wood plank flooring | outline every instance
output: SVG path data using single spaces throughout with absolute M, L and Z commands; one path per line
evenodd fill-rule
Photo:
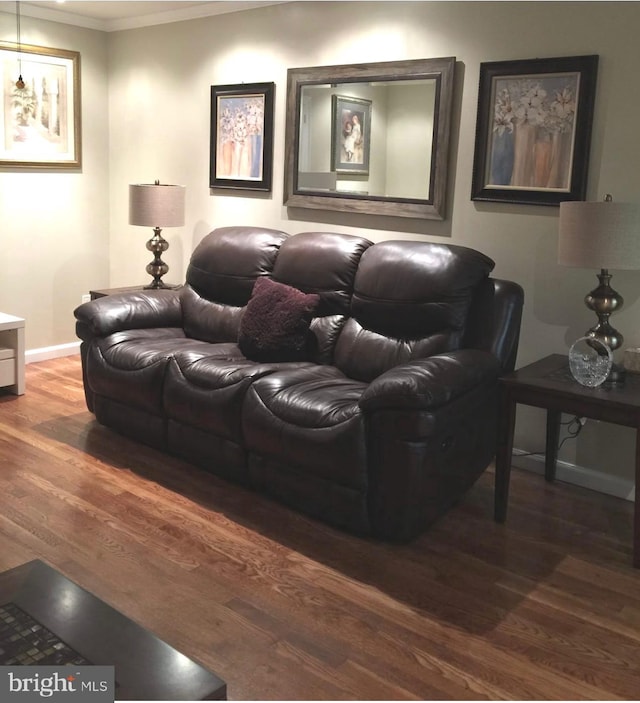
M 203 663 L 227 681 L 230 700 L 384 699 L 637 699 L 640 695 L 640 571 L 631 568 L 632 504 L 561 483 L 547 485 L 541 477 L 514 470 L 507 525 L 493 523 L 493 473 L 489 469 L 461 502 L 417 541 L 402 547 L 359 539 L 303 517 L 269 500 L 122 437 L 98 425 L 84 405 L 79 357 L 69 357 L 27 366 L 27 393 L 22 397 L 0 394 L 0 570 L 39 557 L 187 654 Z

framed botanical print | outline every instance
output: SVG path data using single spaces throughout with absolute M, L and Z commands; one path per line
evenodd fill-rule
M 3 98 L 0 102 L 0 168 L 79 168 L 81 164 L 81 109 L 80 86 L 80 53 L 73 51 L 20 44 L 0 43 L 0 72 Z
M 272 186 L 273 122 L 275 83 L 264 83 L 211 86 L 210 183 L 210 187 L 270 191 Z
M 556 205 L 565 200 L 585 200 L 598 62 L 598 55 L 481 63 L 472 193 L 472 200 L 549 205 Z

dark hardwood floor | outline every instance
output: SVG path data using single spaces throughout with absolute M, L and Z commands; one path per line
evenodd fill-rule
M 227 681 L 230 699 L 637 699 L 640 693 L 640 571 L 631 568 L 632 504 L 561 483 L 548 486 L 540 476 L 514 470 L 507 524 L 493 522 L 493 472 L 488 470 L 461 503 L 415 542 L 401 546 L 371 542 L 341 533 L 179 461 L 114 434 L 96 423 L 84 404 L 79 357 L 69 357 L 27 366 L 27 393 L 23 396 L 0 395 L 0 570 L 39 557 L 187 654 L 201 662 Z

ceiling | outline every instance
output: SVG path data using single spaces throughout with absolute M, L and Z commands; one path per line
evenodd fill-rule
M 138 1 L 116 0 L 66 0 L 62 2 L 55 0 L 38 1 L 22 0 L 19 4 L 21 16 L 29 16 L 106 31 L 112 31 L 166 23 L 250 9 L 263 5 L 279 4 L 288 0 L 218 0 L 214 1 L 202 0 L 144 0 Z M 0 3 L 0 11 L 15 13 L 17 3 L 3 0 Z
M 203 1 L 195 2 L 189 0 L 172 2 L 168 1 L 137 1 L 105 0 L 97 1 L 67 0 L 61 3 L 54 0 L 35 2 L 22 0 L 22 11 L 28 6 L 33 6 L 71 13 L 90 18 L 105 20 L 114 20 L 142 16 L 191 7 L 199 5 L 217 5 L 221 3 Z

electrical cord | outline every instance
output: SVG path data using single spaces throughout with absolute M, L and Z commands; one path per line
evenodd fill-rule
M 567 435 L 559 442 L 557 449 L 559 451 L 566 441 L 570 439 L 575 439 L 580 433 L 585 424 L 580 416 L 574 416 L 573 418 L 560 424 L 567 427 Z M 534 452 L 519 453 L 517 457 L 541 455 L 542 456 L 546 453 L 543 451 L 536 451 Z
M 558 446 L 559 451 L 563 445 L 567 440 L 576 438 L 580 433 L 584 425 L 579 416 L 574 416 L 571 420 L 565 423 L 560 423 L 567 425 L 567 436 L 562 439 Z

